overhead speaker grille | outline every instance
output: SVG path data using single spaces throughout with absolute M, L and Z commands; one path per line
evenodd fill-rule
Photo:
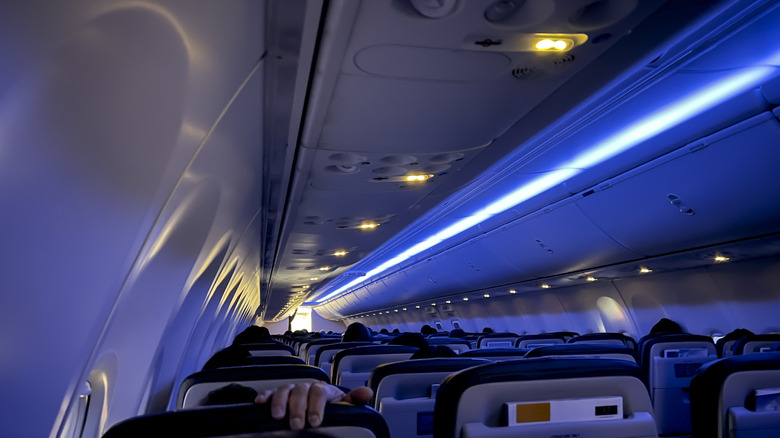
M 512 69 L 512 74 L 515 78 L 524 80 L 533 78 L 539 74 L 538 70 L 534 67 L 524 67 L 520 66 Z

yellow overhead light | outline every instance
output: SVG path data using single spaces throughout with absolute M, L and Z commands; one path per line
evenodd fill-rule
M 552 287 L 551 286 L 545 283 L 540 286 L 545 289 Z
M 425 181 L 433 177 L 433 175 L 428 174 L 425 174 L 421 175 L 410 175 L 406 176 L 406 181 L 411 182 L 420 182 Z
M 405 311 L 408 309 L 406 308 L 401 309 L 404 311 Z
M 369 223 L 364 223 L 360 225 L 360 228 L 366 230 L 370 229 L 374 229 L 379 226 L 379 224 L 371 222 Z
M 562 51 L 568 48 L 573 44 L 571 40 L 559 39 L 543 39 L 536 42 L 535 49 L 542 51 Z
M 729 259 L 731 258 L 720 255 L 719 255 L 714 258 L 714 260 L 717 262 L 725 262 L 731 260 Z
M 418 309 L 420 308 L 420 305 L 418 305 L 414 306 Z
M 639 271 L 641 273 L 648 273 L 652 272 L 652 270 L 646 267 L 641 267 Z
M 464 297 L 463 299 L 464 301 L 468 301 L 470 299 L 468 297 Z
M 436 303 L 431 303 L 432 306 L 436 306 Z
M 485 298 L 489 298 L 490 296 L 490 294 L 487 294 L 487 293 L 483 295 Z
M 597 281 L 597 279 L 595 277 L 589 276 L 586 279 L 587 281 L 592 282 Z
M 450 300 L 445 300 L 447 301 L 444 303 L 449 304 L 452 302 Z
M 517 291 L 513 289 L 512 289 L 508 291 L 510 292 L 508 293 L 512 294 L 516 294 Z
M 312 277 L 311 276 L 310 281 L 316 281 L 320 279 L 317 277 Z
M 324 266 L 319 268 L 320 271 L 329 271 L 331 268 L 328 266 Z
M 311 286 L 307 284 L 308 285 L 303 285 L 302 287 L 303 289 L 307 289 Z
M 348 254 L 348 252 L 344 250 L 340 250 L 333 253 L 334 256 L 344 256 Z

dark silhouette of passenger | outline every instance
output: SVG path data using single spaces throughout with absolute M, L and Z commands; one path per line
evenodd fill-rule
M 432 327 L 431 326 L 426 324 L 421 327 L 420 332 L 423 335 L 427 335 L 436 334 L 437 330 Z
M 428 343 L 422 335 L 418 333 L 404 333 L 390 340 L 387 344 L 390 345 L 401 345 L 415 347 L 421 349 L 427 348 L 429 345 Z
M 389 334 L 389 332 L 386 328 L 382 328 L 380 331 L 380 334 Z
M 484 327 L 482 331 L 482 333 L 486 334 L 490 334 L 495 332 L 494 331 L 491 327 Z
M 437 346 L 428 346 L 417 351 L 418 352 L 413 353 L 410 359 L 440 358 L 443 357 L 457 357 L 457 353 L 453 350 L 446 346 L 441 345 Z
M 370 341 L 373 340 L 369 329 L 364 325 L 360 323 L 356 322 L 349 325 L 345 331 L 342 337 L 342 342 Z
M 392 332 L 392 334 L 400 334 L 400 330 L 397 328 L 395 328 Z
M 247 403 L 253 403 L 258 394 L 254 389 L 235 383 L 230 384 L 209 392 L 200 404 L 204 406 Z
M 269 330 L 265 327 L 261 327 L 254 325 L 248 327 L 234 338 L 233 345 L 263 343 L 275 342 L 271 336 Z
M 460 329 L 452 329 L 454 330 L 450 331 L 449 336 L 451 338 L 465 338 L 466 334 L 464 330 Z
M 685 330 L 678 323 L 667 318 L 662 318 L 651 328 L 650 333 L 652 335 L 658 334 L 673 333 L 685 333 Z
M 251 354 L 248 349 L 241 345 L 233 345 L 219 351 L 212 356 L 204 365 L 202 369 L 205 370 L 227 367 L 251 365 L 250 360 Z
M 734 340 L 735 341 L 740 339 L 746 336 L 752 336 L 754 333 L 749 330 L 742 328 L 738 328 L 728 333 L 716 342 L 716 348 L 718 357 L 724 357 L 725 352 L 723 351 L 724 345 L 726 342 Z

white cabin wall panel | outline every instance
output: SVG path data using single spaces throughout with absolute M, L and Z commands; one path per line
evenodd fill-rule
M 584 198 L 577 202 L 584 212 L 607 233 L 636 252 L 651 255 L 749 237 L 777 231 L 780 227 L 780 208 L 776 203 L 768 202 L 780 188 L 780 177 L 776 177 L 775 164 L 780 161 L 780 148 L 774 147 L 780 136 L 780 125 L 775 118 L 765 118 L 761 122 L 747 129 L 710 144 L 705 148 L 678 158 L 617 184 L 606 190 Z M 692 215 L 682 214 L 666 197 L 673 193 L 696 212 Z
M 778 321 L 778 312 L 780 306 L 780 260 L 775 257 L 742 262 L 737 261 L 726 263 L 719 263 L 706 268 L 713 281 L 719 293 L 719 298 L 728 310 L 731 328 L 746 328 L 756 333 L 780 332 L 780 321 Z
M 638 333 L 630 317 L 627 306 L 610 280 L 599 280 L 588 284 L 557 289 L 553 292 L 558 297 L 566 311 L 571 325 L 568 330 L 576 331 L 580 334 L 602 332 L 625 332 L 636 337 Z

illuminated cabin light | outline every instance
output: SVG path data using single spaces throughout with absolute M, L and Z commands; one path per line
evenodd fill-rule
M 468 297 L 464 297 L 463 300 L 463 301 L 467 301 L 470 299 Z
M 311 286 L 307 284 L 308 285 L 303 285 L 302 287 L 303 289 L 307 289 Z
M 402 308 L 403 311 L 407 311 L 407 308 Z
M 418 309 L 422 306 L 417 305 L 414 307 Z
M 715 262 L 719 262 L 717 263 L 729 261 L 730 259 L 729 257 L 721 256 L 723 255 L 719 255 L 714 258 Z
M 545 283 L 541 285 L 541 288 L 547 289 L 551 287 L 551 286 Z
M 420 182 L 425 181 L 433 177 L 433 175 L 430 175 L 427 174 L 423 175 L 409 175 L 405 177 L 406 181 L 411 182 Z
M 324 266 L 319 268 L 320 271 L 329 271 L 331 268 L 328 266 Z
M 564 40 L 560 40 L 544 39 L 536 42 L 535 48 L 539 50 L 554 50 L 563 51 L 569 47 L 569 43 Z
M 451 302 L 451 300 L 446 300 L 445 302 L 446 304 L 450 304 Z
M 508 293 L 512 294 L 516 294 L 517 291 L 513 289 L 512 289 L 508 291 L 510 292 Z
M 595 277 L 589 276 L 585 279 L 589 282 L 594 282 L 598 280 Z
M 646 267 L 641 267 L 639 271 L 641 273 L 649 273 L 653 270 Z
M 376 223 L 371 222 L 373 223 L 364 223 L 360 225 L 360 228 L 366 230 L 374 229 L 378 227 L 380 225 Z
M 490 294 L 487 294 L 487 293 L 483 295 L 485 298 L 489 298 L 490 296 Z
M 344 256 L 348 254 L 348 252 L 344 250 L 340 250 L 333 253 L 334 256 Z
M 431 306 L 436 306 L 436 303 L 431 303 Z
M 399 310 L 398 309 L 394 309 L 394 312 L 398 312 Z
M 320 279 L 317 277 L 312 277 L 311 276 L 310 281 L 317 281 Z

